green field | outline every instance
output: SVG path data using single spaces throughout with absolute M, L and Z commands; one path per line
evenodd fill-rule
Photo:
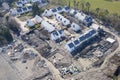
M 95 10 L 97 8 L 106 9 L 111 13 L 118 13 L 120 16 L 120 1 L 114 1 L 110 2 L 112 1 L 100 0 L 75 0 L 78 1 L 81 3 L 82 1 L 83 3 L 88 2 L 91 4 L 90 10 Z M 73 6 L 73 0 L 71 0 L 71 6 Z M 68 2 L 70 0 L 65 0 Z M 61 1 L 62 1 L 63 0 L 61 0 Z M 79 3 L 79 5 L 80 5 L 80 4 Z

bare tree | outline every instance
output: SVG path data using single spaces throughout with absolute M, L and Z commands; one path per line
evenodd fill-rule
M 6 22 L 6 26 L 14 32 L 15 34 L 20 35 L 20 25 L 13 17 L 9 17 L 8 21 Z
M 90 6 L 91 6 L 89 2 L 86 3 L 87 11 L 89 13 Z
M 84 3 L 81 3 L 81 8 L 83 12 L 85 7 Z

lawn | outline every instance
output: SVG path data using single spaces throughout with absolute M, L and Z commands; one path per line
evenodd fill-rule
M 106 9 L 111 13 L 118 13 L 120 16 L 120 1 L 114 1 L 110 2 L 112 1 L 102 0 L 75 0 L 78 1 L 81 3 L 82 2 L 89 2 L 91 5 L 90 10 L 95 10 L 97 8 Z M 73 6 L 73 0 L 71 0 L 71 6 Z M 70 0 L 65 0 L 68 2 Z

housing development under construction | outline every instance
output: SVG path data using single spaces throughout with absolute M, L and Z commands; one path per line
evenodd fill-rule
M 6 11 L 5 18 L 8 16 L 10 20 L 15 20 L 13 21 L 19 24 L 19 28 L 20 34 L 16 36 L 16 33 L 12 33 L 12 35 L 14 39 L 12 42 L 7 45 L 0 47 L 0 59 L 1 63 L 0 68 L 1 66 L 0 72 L 3 68 L 4 71 L 4 65 L 7 65 L 6 70 L 10 71 L 5 73 L 4 74 L 0 73 L 0 80 L 113 80 L 108 74 L 111 68 L 106 68 L 106 66 L 113 66 L 117 66 L 111 63 L 117 60 L 116 64 L 120 64 L 119 63 L 120 51 L 119 53 L 120 45 L 120 40 L 119 36 L 104 25 L 97 19 L 90 14 L 87 13 L 82 10 L 77 9 L 66 5 L 66 6 L 59 5 L 57 6 L 51 6 L 50 0 L 16 0 L 12 6 L 13 7 L 9 7 L 9 4 L 5 3 L 3 4 L 8 6 L 5 11 Z M 42 13 L 36 14 L 33 17 L 31 14 L 35 13 L 33 9 L 38 9 Z M 1 77 L 1 75 L 5 75 L 5 77 Z M 116 60 L 113 59 L 117 56 Z M 116 69 L 114 68 L 112 67 L 112 69 Z M 112 59 L 110 58 L 113 57 Z

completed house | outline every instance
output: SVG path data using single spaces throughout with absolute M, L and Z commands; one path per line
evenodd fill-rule
M 42 27 L 45 27 L 43 28 L 49 32 L 53 32 L 55 29 L 55 27 L 50 23 L 46 21 L 42 21 L 41 24 Z
M 34 18 L 37 23 L 41 23 L 43 19 L 39 16 L 37 14 Z
M 59 42 L 59 41 L 63 40 L 64 36 L 65 38 L 64 31 L 62 30 L 58 30 L 51 33 L 51 39 L 55 41 L 55 42 Z
M 67 44 L 65 46 L 66 49 L 70 52 L 72 56 L 75 56 L 77 51 L 81 52 L 79 51 L 81 51 L 88 45 L 93 41 L 91 40 L 95 40 L 93 39 L 99 34 L 95 31 L 97 30 L 91 29 L 89 30 L 83 34 L 81 35 L 77 38 L 71 41 L 67 42 Z
M 79 25 L 73 22 L 71 25 L 71 29 L 75 31 L 76 32 L 80 31 L 81 30 Z
M 16 6 L 19 7 L 23 7 L 23 6 L 22 2 L 18 1 L 17 3 L 16 1 Z
M 27 21 L 27 25 L 30 27 L 32 27 L 36 24 L 34 22 L 29 19 Z
M 66 6 L 63 8 L 64 13 L 65 11 L 67 14 L 70 10 L 70 7 Z
M 82 12 L 78 12 L 75 14 L 75 18 L 76 18 L 84 24 L 84 25 L 89 26 L 91 25 L 93 21 L 92 17 L 87 15 Z

